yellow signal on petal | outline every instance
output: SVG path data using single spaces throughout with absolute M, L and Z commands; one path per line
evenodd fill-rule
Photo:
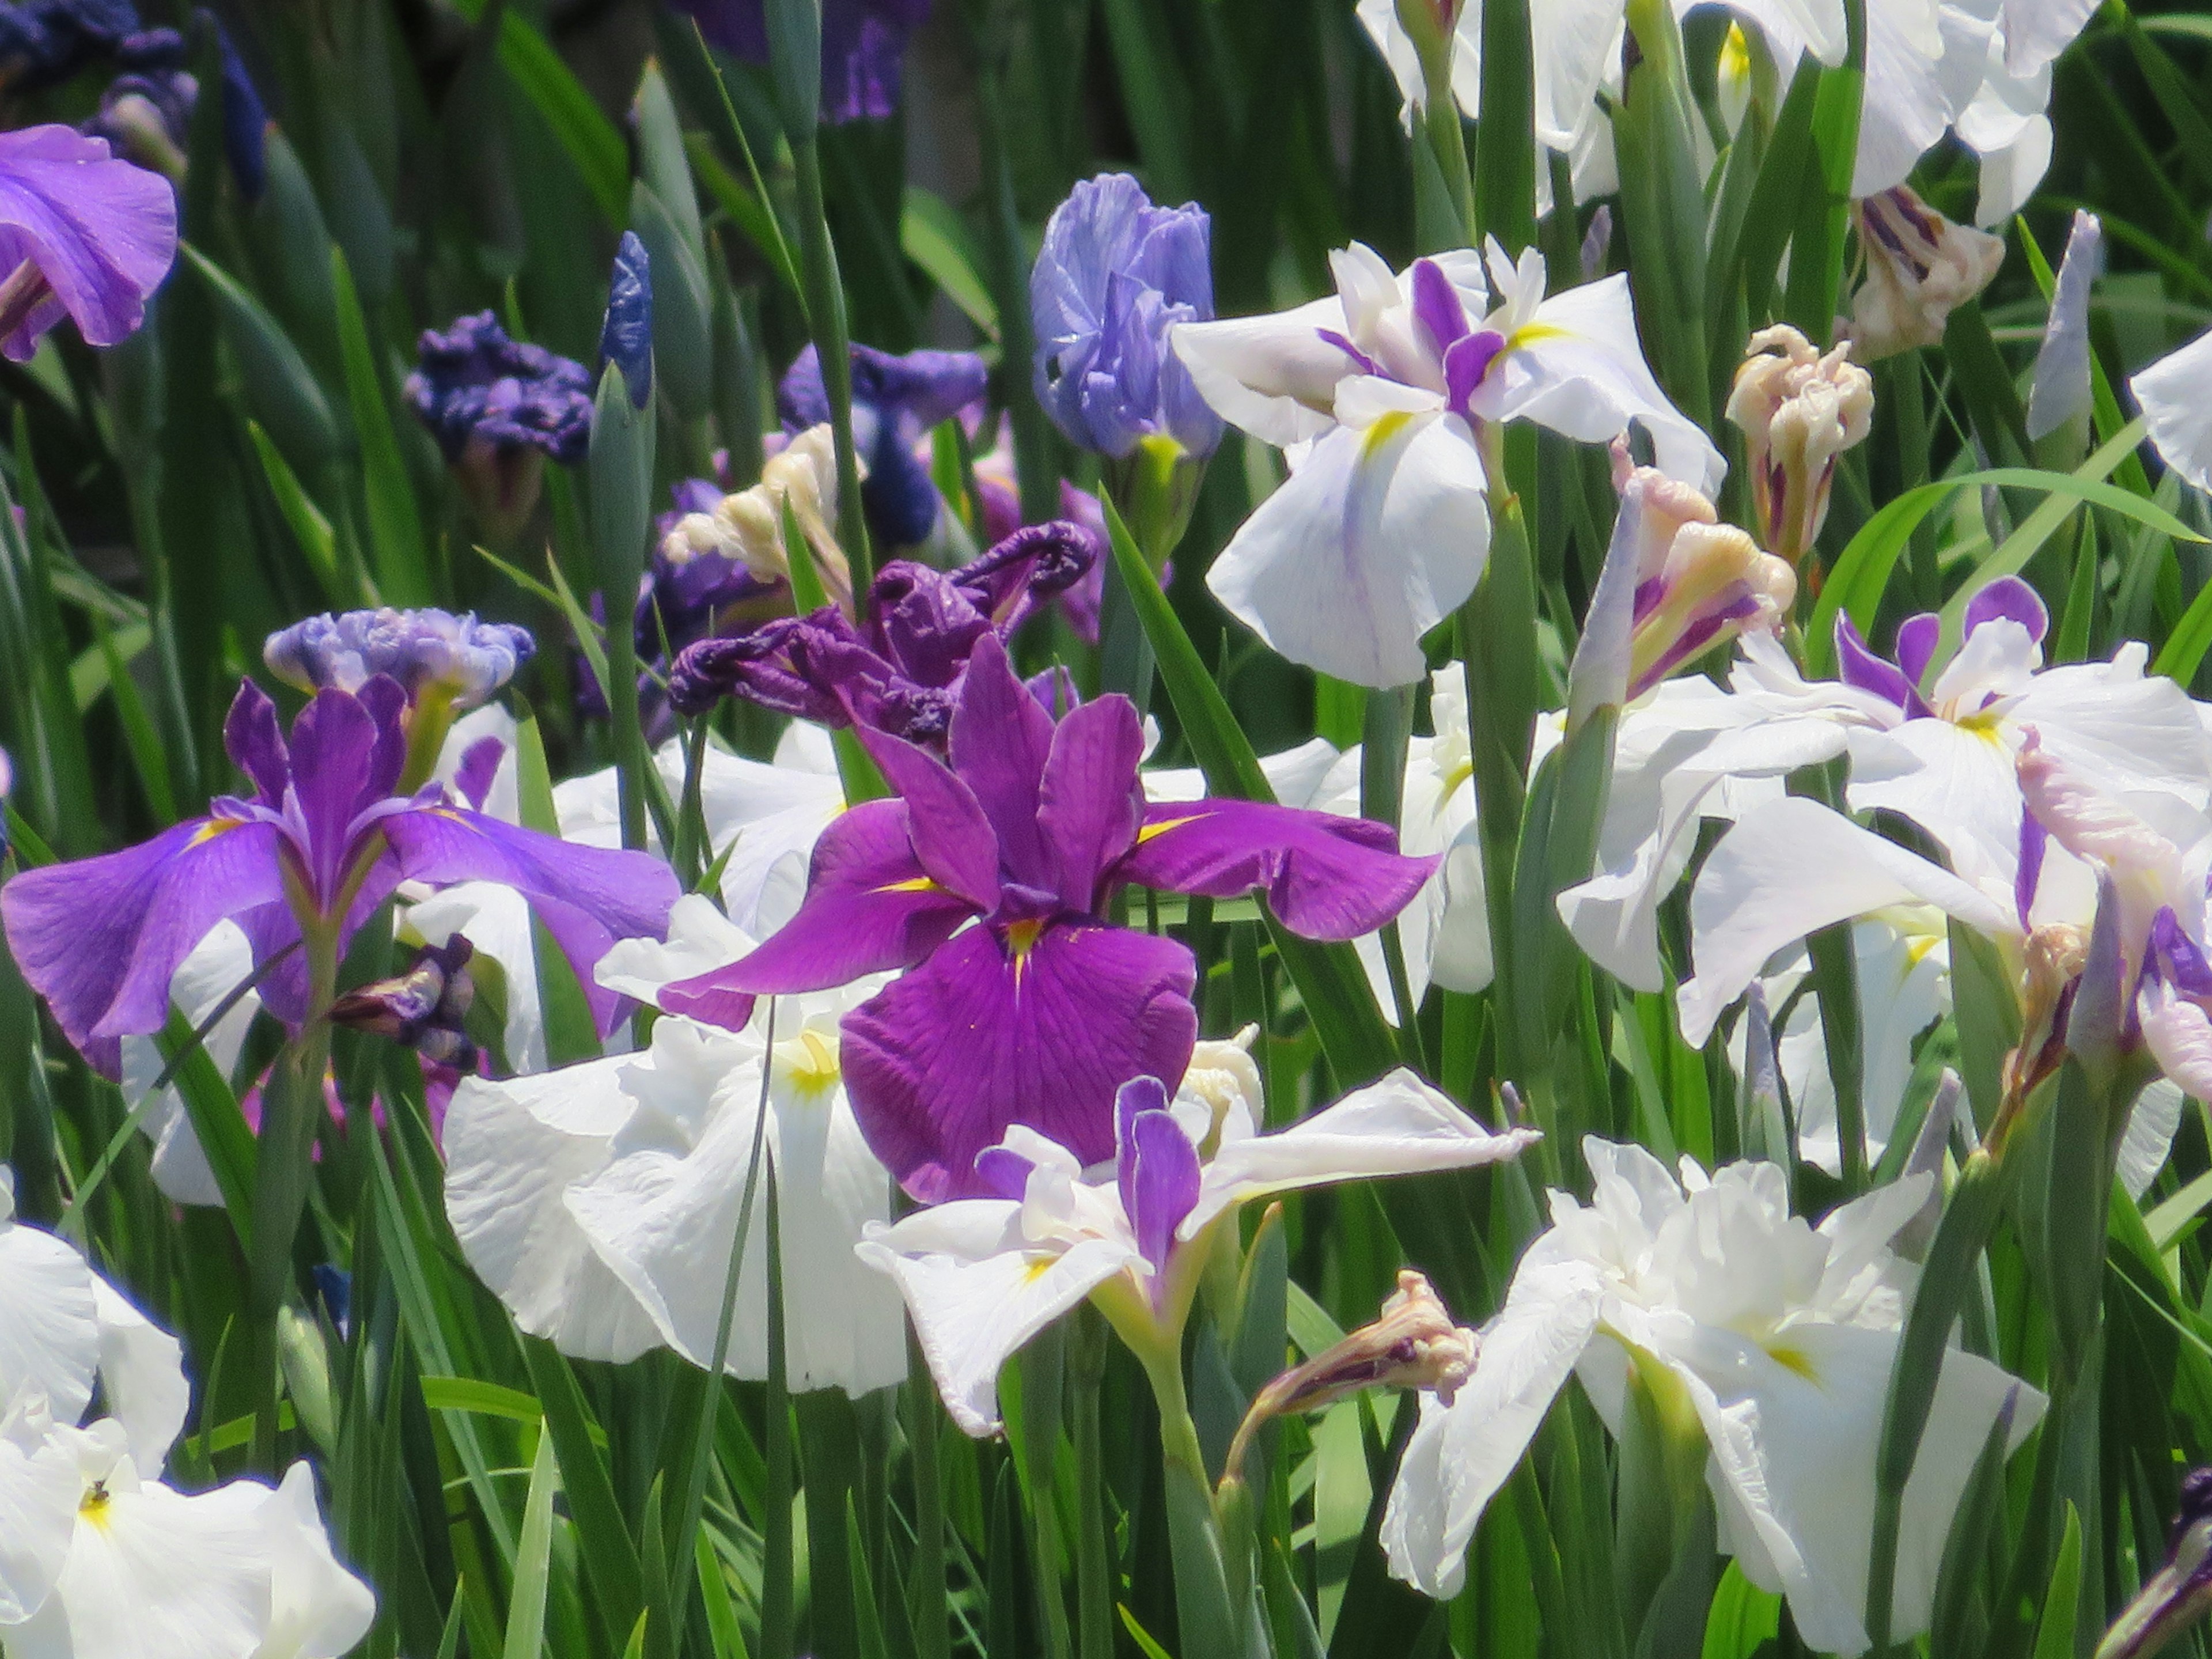
M 933 878 L 924 876 L 884 884 L 871 890 L 878 893 L 903 892 L 918 893 L 941 890 Z
M 1026 967 L 1028 958 L 1044 927 L 1044 921 L 1038 919 L 1027 919 L 1010 924 L 1006 930 L 1006 940 L 1011 955 L 1016 988 L 1018 991 Z
M 1198 821 L 1209 815 L 1205 813 L 1195 813 L 1188 816 L 1144 825 L 1139 830 L 1136 839 L 1136 845 L 1142 845 L 1161 835 L 1171 830 Z
M 188 841 L 184 850 L 193 850 L 206 844 L 222 834 L 244 826 L 245 820 L 217 817 L 209 819 L 198 829 Z

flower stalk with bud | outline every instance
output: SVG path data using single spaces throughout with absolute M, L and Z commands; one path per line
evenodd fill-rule
M 1802 566 L 1826 518 L 1838 462 L 1842 453 L 1863 441 L 1871 428 L 1874 404 L 1872 376 L 1850 361 L 1851 343 L 1845 340 L 1824 354 L 1789 325 L 1776 325 L 1753 334 L 1726 407 L 1727 418 L 1745 433 L 1750 463 L 1750 487 L 1759 537 L 1767 550 L 1795 568 Z

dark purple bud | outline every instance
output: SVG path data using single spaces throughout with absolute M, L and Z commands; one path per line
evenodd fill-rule
M 643 409 L 652 392 L 653 300 L 649 256 L 635 232 L 624 231 L 612 265 L 609 302 L 605 316 L 599 349 L 601 362 L 621 368 L 633 407 Z
M 386 1037 L 403 1046 L 416 1049 L 434 1062 L 463 1071 L 473 1069 L 477 1052 L 465 1030 L 466 1016 L 473 998 L 473 984 L 465 969 L 474 952 L 467 939 L 455 933 L 445 945 L 425 946 L 403 974 L 359 988 L 336 999 L 328 1016 L 334 1024 Z
M 908 37 L 927 16 L 930 0 L 825 0 L 821 9 L 821 118 L 834 125 L 860 118 L 884 119 L 896 113 L 901 88 L 901 70 Z M 763 0 L 670 0 L 674 8 L 696 18 L 704 39 L 720 50 L 754 64 L 767 64 L 769 52 Z
M 140 22 L 131 0 L 20 0 L 0 9 L 0 82 L 12 93 L 30 93 L 61 83 L 102 53 L 109 52 L 139 29 Z

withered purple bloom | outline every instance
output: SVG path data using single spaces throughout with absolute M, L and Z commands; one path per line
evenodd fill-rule
M 915 452 L 917 441 L 928 430 L 981 397 L 988 377 L 986 364 L 974 353 L 922 349 L 898 356 L 856 343 L 850 347 L 854 444 L 867 469 L 860 490 L 872 537 L 887 547 L 913 546 L 926 540 L 935 525 L 940 498 L 928 471 Z M 794 435 L 831 419 L 817 349 L 810 343 L 797 357 L 779 386 L 778 403 L 786 431 Z
M 407 402 L 435 437 L 448 463 L 459 463 L 472 449 L 503 452 L 531 448 L 562 465 L 579 465 L 586 455 L 592 411 L 590 380 L 581 365 L 534 344 L 514 341 L 490 311 L 458 318 L 446 332 L 425 330 L 418 342 L 418 365 L 403 388 Z
M 106 143 L 55 125 L 0 133 L 0 352 L 19 362 L 33 356 L 38 336 L 68 314 L 89 345 L 112 345 L 142 324 L 145 301 L 167 274 L 176 255 L 177 229 L 174 193 L 166 179 L 112 156 Z
M 1097 557 L 1094 544 L 1079 526 L 1057 521 L 1017 531 L 981 557 L 949 574 L 913 562 L 896 561 L 881 568 L 872 585 L 866 621 L 857 627 L 833 605 L 801 617 L 776 619 L 741 637 L 702 640 L 679 653 L 669 678 L 670 702 L 686 715 L 702 713 L 725 695 L 741 696 L 772 709 L 831 726 L 865 726 L 942 752 L 951 728 L 957 692 L 975 645 L 988 635 L 1005 641 L 1046 601 L 1077 585 Z
M 273 702 L 251 681 L 242 685 L 225 724 L 226 749 L 255 788 L 251 798 L 218 797 L 205 817 L 178 824 L 137 848 L 22 872 L 0 890 L 0 922 L 27 981 L 47 1000 L 68 1039 L 112 1076 L 124 1036 L 158 1032 L 168 1018 L 170 979 L 181 962 L 220 921 L 235 920 L 252 940 L 257 963 L 289 952 L 258 984 L 265 1007 L 293 1024 L 310 1012 L 304 939 L 335 954 L 404 879 L 440 886 L 478 878 L 514 888 L 530 900 L 587 988 L 603 1031 L 611 1029 L 620 999 L 595 987 L 591 968 L 617 938 L 663 935 L 679 885 L 667 866 L 645 854 L 586 848 L 453 805 L 441 785 L 407 798 L 392 794 L 406 756 L 405 692 L 390 678 L 375 676 L 355 692 L 324 689 L 294 720 L 288 746 Z
M 975 1171 L 976 1157 L 1018 1122 L 1035 1128 L 1089 1164 L 1114 1155 L 1115 1091 L 1134 1076 L 1179 1083 L 1196 1040 L 1194 955 L 1179 941 L 1115 926 L 1106 918 L 1113 895 L 1130 884 L 1222 898 L 1262 890 L 1276 918 L 1304 937 L 1345 940 L 1374 930 L 1412 900 L 1438 860 L 1401 856 L 1387 826 L 1273 805 L 1218 799 L 1147 806 L 1139 776 L 1141 721 L 1128 699 L 1109 695 L 1054 720 L 1014 673 L 995 633 L 976 639 L 949 722 L 949 763 L 913 744 L 863 726 L 859 735 L 901 799 L 866 803 L 842 814 L 817 843 L 805 901 L 787 926 L 739 962 L 665 988 L 662 1006 L 732 1028 L 744 1024 L 757 994 L 837 987 L 872 972 L 905 971 L 844 1020 L 841 1055 L 848 1091 L 871 1147 L 914 1196 L 928 1202 L 990 1190 Z

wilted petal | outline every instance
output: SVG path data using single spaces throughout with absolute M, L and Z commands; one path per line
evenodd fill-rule
M 1407 684 L 1426 672 L 1419 639 L 1471 593 L 1486 558 L 1489 532 L 1486 473 L 1468 428 L 1457 416 L 1389 413 L 1364 428 L 1338 427 L 1319 439 L 1285 482 L 1245 520 L 1208 573 L 1208 586 L 1228 610 L 1291 660 L 1358 684 L 1382 687 Z
M 976 1155 L 1001 1139 L 1010 1124 L 1027 1124 L 1071 1151 L 1086 1165 L 1114 1155 L 1114 1096 L 1123 1082 L 1142 1075 L 1179 1083 L 1196 1036 L 1194 957 L 1179 942 L 1080 920 L 1049 923 L 1024 949 L 1002 940 L 998 929 L 980 926 L 948 943 L 844 1019 L 843 1063 L 848 1090 L 870 1146 L 911 1194 L 927 1203 L 984 1191 L 973 1170 Z
M 1294 932 L 1313 939 L 1348 939 L 1374 930 L 1404 908 L 1438 866 L 1439 856 L 1411 857 L 1397 854 L 1394 832 L 1373 822 L 1263 803 L 1209 799 L 1188 805 L 1150 805 L 1135 848 L 1111 872 L 1114 881 L 1220 898 L 1261 890 L 1275 916 Z
M 1505 1162 L 1542 1138 L 1535 1130 L 1518 1128 L 1493 1133 L 1409 1070 L 1400 1068 L 1280 1132 L 1227 1141 L 1205 1170 L 1202 1195 L 1181 1229 L 1181 1237 L 1192 1238 L 1224 1209 L 1268 1194 L 1325 1184 Z

